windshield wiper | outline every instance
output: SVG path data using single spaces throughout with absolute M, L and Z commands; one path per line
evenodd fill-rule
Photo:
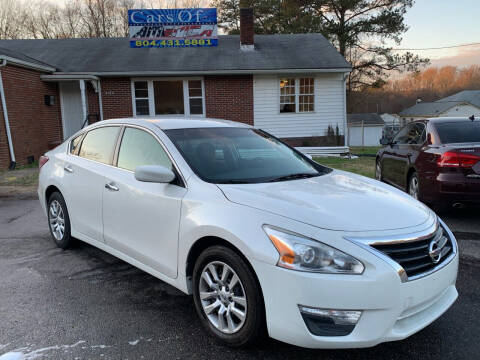
M 248 184 L 252 183 L 251 181 L 238 179 L 229 179 L 231 180 L 226 180 L 218 182 L 218 184 Z
M 319 174 L 305 173 L 294 173 L 296 174 L 292 174 L 279 177 L 268 180 L 268 182 L 288 181 L 289 180 L 302 179 L 319 176 Z

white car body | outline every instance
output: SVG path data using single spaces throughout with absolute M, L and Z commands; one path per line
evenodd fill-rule
M 41 168 L 38 195 L 46 214 L 48 188 L 54 186 L 63 194 L 70 215 L 72 236 L 99 248 L 151 274 L 188 294 L 192 293 L 191 276 L 188 272 L 188 255 L 195 243 L 201 239 L 212 237 L 223 239 L 241 252 L 248 261 L 258 278 L 263 294 L 269 336 L 284 342 L 308 348 L 345 348 L 373 346 L 381 342 L 404 339 L 430 324 L 447 310 L 459 296 L 455 287 L 458 265 L 458 252 L 454 236 L 429 208 L 402 192 L 378 181 L 338 170 L 318 177 L 273 183 L 243 184 L 214 184 L 203 181 L 194 173 L 175 146 L 162 130 L 193 127 L 247 127 L 243 124 L 207 119 L 116 119 L 91 125 L 82 132 L 101 126 L 116 124 L 143 128 L 154 134 L 167 150 L 186 186 L 141 182 L 135 179 L 133 172 L 72 155 L 68 152 L 69 140 L 46 154 L 51 159 Z M 266 224 L 291 231 L 322 242 L 353 256 L 364 264 L 365 269 L 361 275 L 330 274 L 296 271 L 278 267 L 279 253 L 261 227 Z M 433 271 L 408 280 L 398 264 L 367 244 L 374 242 L 407 240 L 433 234 L 440 222 L 449 236 L 454 250 L 452 255 Z M 299 310 L 299 305 L 325 309 L 361 310 L 362 314 L 353 331 L 347 336 L 316 336 L 309 331 Z M 104 187 L 113 182 L 121 191 L 113 192 Z

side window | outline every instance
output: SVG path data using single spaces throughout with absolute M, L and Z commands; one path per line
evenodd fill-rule
M 81 140 L 83 136 L 83 133 L 75 138 L 70 142 L 70 150 L 69 148 L 70 154 L 76 154 L 77 151 L 80 144 Z
M 411 129 L 413 124 L 408 124 L 399 131 L 393 140 L 395 144 L 407 144 L 408 139 L 408 135 Z
M 80 149 L 79 156 L 92 160 L 107 164 L 111 164 L 115 148 L 115 146 L 119 130 L 119 126 L 110 126 L 94 129 L 87 133 L 83 141 Z
M 172 169 L 172 164 L 168 156 L 163 148 L 157 140 L 150 134 L 140 129 L 127 127 L 125 130 L 122 140 L 118 156 L 118 161 L 117 166 L 134 172 L 137 166 L 146 165 L 161 165 L 169 169 Z
M 415 123 L 411 128 L 408 135 L 408 144 L 422 144 L 425 140 L 424 141 L 425 132 L 425 128 L 424 124 L 420 123 Z

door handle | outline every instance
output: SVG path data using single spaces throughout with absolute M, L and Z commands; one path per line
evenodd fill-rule
M 114 183 L 107 183 L 106 185 L 105 183 L 105 188 L 112 191 L 119 191 L 119 188 L 116 186 L 112 184 Z
M 65 165 L 67 166 L 64 166 L 64 170 L 69 173 L 73 173 L 74 172 L 73 168 L 69 165 Z

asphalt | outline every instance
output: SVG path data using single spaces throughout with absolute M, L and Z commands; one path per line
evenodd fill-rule
M 441 215 L 459 236 L 462 257 L 457 284 L 459 299 L 442 317 L 420 332 L 403 341 L 385 343 L 369 349 L 345 350 L 307 350 L 267 339 L 250 349 L 231 349 L 220 344 L 205 334 L 197 318 L 191 298 L 161 281 L 100 250 L 80 242 L 73 249 L 65 251 L 56 248 L 49 235 L 46 220 L 40 209 L 38 200 L 20 200 L 0 198 L 0 359 L 13 358 L 16 351 L 19 359 L 232 359 L 409 359 L 478 359 L 480 351 L 480 299 L 480 256 L 472 255 L 469 251 L 477 251 L 480 243 L 480 213 L 473 211 L 457 211 Z

